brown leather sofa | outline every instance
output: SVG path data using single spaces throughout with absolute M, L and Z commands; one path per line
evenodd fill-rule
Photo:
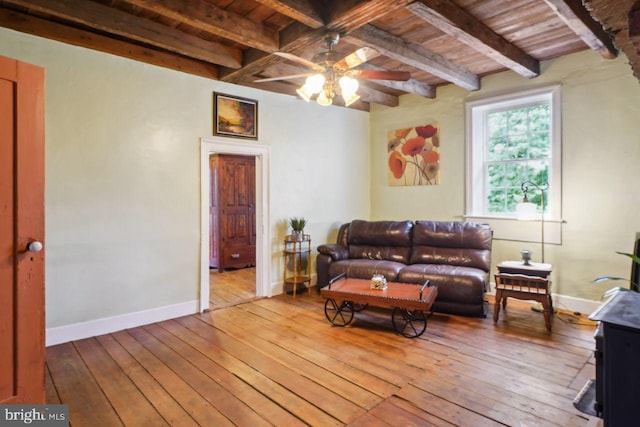
M 432 307 L 432 311 L 473 316 L 485 316 L 486 306 L 484 295 L 489 288 L 489 277 L 491 258 L 492 232 L 488 225 L 467 222 L 409 221 L 373 221 L 355 220 L 340 226 L 336 244 L 324 244 L 318 247 L 317 266 L 317 283 L 319 289 L 327 285 L 330 279 L 344 273 L 349 277 L 368 279 L 374 274 L 383 274 L 390 281 L 422 285 L 427 279 L 438 288 L 438 296 Z

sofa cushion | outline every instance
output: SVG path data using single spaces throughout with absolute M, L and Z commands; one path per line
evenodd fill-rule
M 372 221 L 354 220 L 350 224 L 347 236 L 349 248 L 349 258 L 358 259 L 381 260 L 386 260 L 408 264 L 411 250 L 411 234 L 413 226 L 413 221 Z
M 375 274 L 381 274 L 385 276 L 388 281 L 396 281 L 400 270 L 406 267 L 406 264 L 386 260 L 350 259 L 333 262 L 329 265 L 329 279 L 333 278 L 344 273 L 349 277 L 365 279 L 370 279 Z
M 478 268 L 486 272 L 490 271 L 492 234 L 489 225 L 466 222 L 417 221 L 414 226 L 413 233 L 413 245 L 409 264 L 438 264 Z
M 465 304 L 482 304 L 488 276 L 483 270 L 475 268 L 450 265 L 434 264 L 415 264 L 404 267 L 399 273 L 396 281 L 404 283 L 422 284 L 426 280 L 430 280 L 430 285 L 438 287 L 438 295 L 437 300 L 442 301 L 450 301 Z
M 348 249 L 344 246 L 337 244 L 324 244 L 317 247 L 318 254 L 329 256 L 334 261 L 348 258 Z

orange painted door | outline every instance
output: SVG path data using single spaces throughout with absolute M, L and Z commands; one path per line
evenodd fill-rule
M 37 247 L 44 244 L 44 69 L 7 58 L 0 57 L 0 404 L 23 403 L 44 403 L 45 397 L 44 252 Z

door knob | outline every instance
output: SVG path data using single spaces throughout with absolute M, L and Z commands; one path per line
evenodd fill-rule
M 39 252 L 43 249 L 43 245 L 41 242 L 37 241 L 31 241 L 27 246 L 27 251 L 32 252 Z

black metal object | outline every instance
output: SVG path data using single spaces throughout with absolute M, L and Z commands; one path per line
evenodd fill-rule
M 342 327 L 348 325 L 353 319 L 353 315 L 354 311 L 353 306 L 349 301 L 344 301 L 338 305 L 335 300 L 331 299 L 327 299 L 325 303 L 324 309 L 326 318 L 330 321 L 333 325 Z
M 409 338 L 415 338 L 420 336 L 425 332 L 427 325 L 427 318 L 423 310 L 415 310 L 411 311 L 395 307 L 393 310 L 391 318 L 395 330 L 402 335 Z
M 330 280 L 328 284 L 328 289 L 331 289 L 331 285 L 336 282 L 344 278 L 346 278 L 346 273 L 341 273 Z
M 594 396 L 593 409 L 598 417 L 602 418 L 603 408 L 603 331 L 602 324 L 599 323 L 594 334 L 595 346 L 594 356 L 595 362 L 596 379 L 594 382 L 595 391 Z
M 595 397 L 594 409 L 601 412 L 605 425 L 609 427 L 637 425 L 640 413 L 637 397 L 640 390 L 640 293 L 628 291 L 620 291 L 593 313 L 588 319 L 600 322 L 601 334 L 596 333 L 596 364 Z
M 420 290 L 419 296 L 419 300 L 422 301 L 423 299 L 423 293 L 425 289 L 425 288 L 430 286 L 430 281 L 427 279 L 422 286 Z

